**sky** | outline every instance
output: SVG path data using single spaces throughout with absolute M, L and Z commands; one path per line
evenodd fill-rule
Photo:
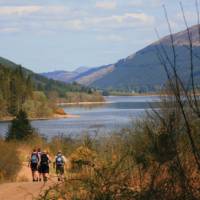
M 38 73 L 59 70 L 65 70 L 70 71 L 75 69 L 80 66 L 93 67 L 114 63 L 120 59 L 128 56 L 157 40 L 155 32 L 155 27 L 163 37 L 169 33 L 162 5 L 165 4 L 173 32 L 179 31 L 185 29 L 179 3 L 180 0 L 0 0 L 0 56 L 11 60 Z M 193 25 L 197 23 L 195 0 L 182 0 L 182 2 L 189 25 Z

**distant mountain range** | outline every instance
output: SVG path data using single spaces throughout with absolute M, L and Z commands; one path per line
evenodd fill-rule
M 98 79 L 102 77 L 113 70 L 114 69 L 114 65 L 106 65 L 104 66 L 92 68 L 80 67 L 73 71 L 56 71 L 44 73 L 41 73 L 41 75 L 51 79 L 62 81 L 68 83 L 76 82 L 82 84 L 82 85 L 86 85 L 88 86 Z
M 34 72 L 15 63 L 9 60 L 2 57 L 0 57 L 0 68 L 3 67 L 13 70 L 19 67 L 22 67 L 22 70 L 24 74 L 29 75 L 31 76 L 31 80 L 33 81 L 35 89 L 43 91 L 46 93 L 50 92 L 51 91 L 57 91 L 60 96 L 65 96 L 65 93 L 69 91 L 74 91 L 72 92 L 81 91 L 86 92 L 90 89 L 79 84 L 68 84 L 61 81 L 59 81 L 47 78 L 46 77 L 39 74 L 34 73 Z M 83 69 L 77 69 L 79 70 L 83 72 Z
M 114 89 L 132 91 L 132 90 L 139 91 L 150 91 L 155 90 L 161 88 L 166 81 L 166 75 L 162 66 L 158 58 L 158 54 L 156 49 L 161 47 L 160 42 L 163 45 L 171 60 L 172 56 L 171 43 L 170 36 L 167 36 L 157 41 L 133 54 L 113 64 L 82 70 L 84 71 L 67 72 L 63 71 L 58 72 L 44 73 L 41 75 L 52 78 L 56 80 L 61 80 L 67 82 L 71 82 L 75 81 L 82 84 L 102 89 Z M 187 32 L 188 31 L 184 30 L 173 35 L 176 52 L 177 59 L 178 71 L 182 77 L 187 77 L 189 70 L 189 53 L 188 46 L 189 44 L 187 36 Z M 200 55 L 200 38 L 199 34 L 198 25 L 190 27 L 190 32 L 192 36 L 193 46 L 194 46 L 193 50 L 195 55 Z M 195 74 L 197 78 L 200 74 L 200 59 L 194 56 Z
M 76 78 L 77 77 L 81 74 L 87 71 L 88 70 L 90 69 L 86 67 L 80 67 L 75 70 L 73 71 L 62 71 L 64 70 L 60 71 L 59 70 L 57 71 L 49 72 L 45 73 L 41 73 L 41 75 L 47 77 L 47 78 L 57 80 L 62 81 L 67 83 L 74 82 Z
M 31 75 L 34 82 L 37 87 L 43 89 L 44 91 L 55 90 L 59 91 L 61 95 L 75 87 L 71 84 L 65 84 L 76 82 L 86 86 L 94 87 L 100 89 L 108 89 L 132 91 L 137 91 L 142 92 L 153 91 L 161 88 L 167 80 L 165 72 L 158 58 L 157 48 L 161 49 L 161 43 L 172 61 L 172 51 L 170 39 L 170 36 L 166 36 L 159 40 L 131 55 L 112 64 L 91 68 L 85 67 L 81 67 L 71 72 L 69 71 L 57 71 L 37 74 L 23 67 L 24 72 Z M 187 37 L 187 31 L 185 30 L 173 35 L 176 52 L 177 62 L 177 69 L 180 76 L 187 80 L 189 75 L 190 61 L 189 52 L 188 48 L 189 44 Z M 192 36 L 194 60 L 194 73 L 196 82 L 200 85 L 200 38 L 198 25 L 188 28 Z M 19 66 L 15 63 L 4 58 L 0 57 L 0 64 L 13 69 Z

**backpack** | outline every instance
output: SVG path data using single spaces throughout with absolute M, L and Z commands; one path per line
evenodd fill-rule
M 40 165 L 48 165 L 49 163 L 49 159 L 47 155 L 45 154 L 41 154 L 41 158 Z
M 57 166 L 61 166 L 65 163 L 64 162 L 62 155 L 57 155 L 56 160 L 56 164 Z
M 31 158 L 31 163 L 33 164 L 37 164 L 39 160 L 38 157 L 37 153 L 32 153 Z

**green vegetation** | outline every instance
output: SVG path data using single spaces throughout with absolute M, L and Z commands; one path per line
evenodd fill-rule
M 23 109 L 27 112 L 28 116 L 32 117 L 33 118 L 44 118 L 50 116 L 52 116 L 56 107 L 55 102 L 51 103 L 48 99 L 47 97 L 43 92 L 39 91 L 34 91 L 32 95 L 32 98 L 28 99 L 23 105 Z
M 13 119 L 9 128 L 8 135 L 7 133 L 6 140 L 26 140 L 32 136 L 34 131 L 27 117 L 27 115 L 25 111 L 20 110 L 16 117 L 16 118 Z
M 133 90 L 132 91 L 120 90 L 113 90 L 109 89 L 111 90 L 103 90 L 102 93 L 103 96 L 137 96 L 141 95 L 142 97 L 142 95 L 146 96 L 155 95 L 159 95 L 160 92 L 156 91 L 152 92 L 146 92 L 148 91 L 144 92 L 137 92 Z
M 13 71 L 3 67 L 4 66 L 0 66 L 0 106 L 1 104 L 0 112 L 0 116 L 4 116 L 9 114 L 11 115 L 15 115 L 22 109 L 22 105 L 26 102 L 27 99 L 31 98 L 32 94 L 32 90 L 33 90 L 31 81 L 30 76 L 26 77 L 23 72 L 21 67 L 14 70 Z
M 31 77 L 31 78 L 34 88 L 35 91 L 41 91 L 45 93 L 46 96 L 49 92 L 55 91 L 58 93 L 59 97 L 65 97 L 66 92 L 83 92 L 88 93 L 92 92 L 90 88 L 86 87 L 76 83 L 68 84 L 67 84 L 63 82 L 57 81 L 50 79 L 46 78 L 27 69 L 8 60 L 1 57 L 0 58 L 0 70 L 5 69 L 6 69 L 14 74 L 15 70 L 16 70 L 20 69 L 23 74 L 27 79 L 27 77 Z
M 20 110 L 24 110 L 28 113 L 28 117 L 36 118 L 46 116 L 44 117 L 51 116 L 53 112 L 53 111 L 44 92 L 41 91 L 39 92 L 34 91 L 34 86 L 31 80 L 31 77 L 26 75 L 21 67 L 17 68 L 13 70 L 0 66 L 0 118 L 3 118 L 9 116 L 16 116 L 19 112 Z
M 70 92 L 66 93 L 66 102 L 72 103 L 85 102 L 103 102 L 104 100 L 103 96 L 100 93 L 96 92 L 85 93 L 77 92 Z
M 71 84 L 67 84 L 60 82 L 48 79 L 36 74 L 34 74 L 20 66 L 15 65 L 13 64 L 8 66 L 9 61 L 3 63 L 7 66 L 0 64 L 0 119 L 16 116 L 19 111 L 23 109 L 27 113 L 29 118 L 45 118 L 53 116 L 57 109 L 57 103 L 61 101 L 68 102 L 91 101 L 91 102 L 98 101 L 103 101 L 103 97 L 99 93 L 88 88 L 80 85 L 76 83 Z

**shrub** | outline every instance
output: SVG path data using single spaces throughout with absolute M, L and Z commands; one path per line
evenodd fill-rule
M 53 112 L 53 108 L 52 110 L 50 103 L 44 93 L 42 92 L 35 91 L 34 93 L 33 91 L 33 99 L 30 99 L 26 101 L 23 105 L 23 109 L 27 112 L 28 116 L 34 118 L 40 118 L 52 116 Z
M 17 174 L 21 167 L 21 164 L 17 149 L 15 144 L 13 143 L 8 143 L 1 140 L 0 143 L 0 150 L 1 154 L 0 159 L 0 179 L 1 181 L 8 180 L 13 180 L 15 179 Z
M 59 108 L 55 109 L 54 113 L 55 111 L 55 114 L 62 115 L 66 115 L 66 114 L 63 108 Z
M 48 143 L 51 152 L 52 152 L 55 156 L 60 149 L 64 155 L 67 156 L 71 154 L 77 147 L 79 145 L 79 141 L 77 139 L 73 139 L 70 137 L 66 137 L 61 134 L 61 135 L 53 137 L 49 143 L 49 145 Z
M 86 165 L 93 164 L 97 156 L 97 154 L 95 152 L 88 148 L 84 146 L 82 146 L 78 147 L 70 156 L 70 159 L 72 163 L 73 169 L 78 170 L 76 169 L 81 169 L 82 167 L 82 166 Z

